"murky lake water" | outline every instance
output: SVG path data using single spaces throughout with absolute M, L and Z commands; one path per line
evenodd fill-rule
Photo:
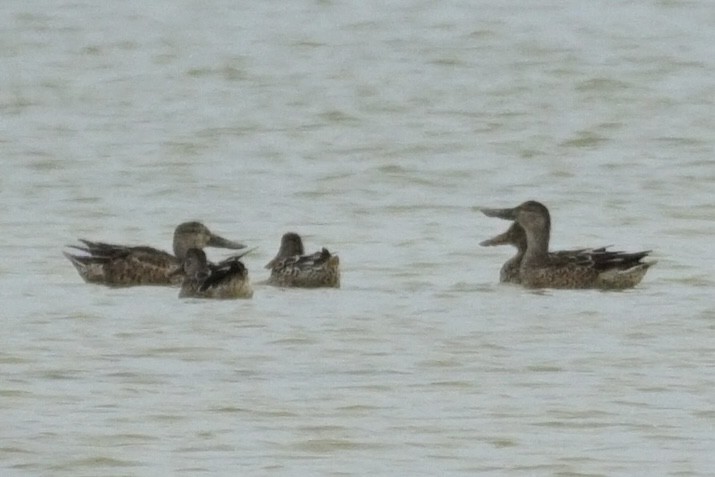
M 3 258 L 0 264 L 3 332 L 0 336 L 0 466 L 3 475 L 93 476 L 100 475 L 711 475 L 715 466 L 715 257 L 711 249 L 715 227 L 715 56 L 715 14 L 710 1 L 550 2 L 528 7 L 522 2 L 113 2 L 8 2 L 2 4 L 0 97 L 2 165 L 0 187 Z M 308 291 L 256 287 L 254 300 L 221 302 L 179 301 L 176 288 L 109 289 L 84 284 L 60 250 L 78 237 L 169 248 L 175 225 L 197 218 L 222 235 L 260 248 L 245 260 L 255 281 L 261 280 L 285 230 L 303 234 L 311 251 L 323 245 L 339 253 L 343 266 L 343 289 Z M 473 206 L 513 206 L 526 199 L 540 199 L 552 209 L 554 248 L 613 244 L 622 249 L 653 249 L 658 263 L 636 289 L 618 293 L 591 291 L 530 291 L 498 284 L 499 268 L 513 250 L 480 248 L 477 242 L 506 229 L 507 223 L 475 213 Z

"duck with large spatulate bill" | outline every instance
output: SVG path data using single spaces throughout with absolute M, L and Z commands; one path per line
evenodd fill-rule
M 206 226 L 199 222 L 192 221 L 183 223 L 176 227 L 173 240 L 173 254 L 149 246 L 127 246 L 79 239 L 85 246 L 70 246 L 73 248 L 82 251 L 82 255 L 63 252 L 75 267 L 85 282 L 119 287 L 124 286 L 153 285 L 180 285 L 183 279 L 182 263 L 187 251 L 192 248 L 217 247 L 232 249 L 246 248 L 243 244 L 228 240 L 211 232 Z
M 518 223 L 513 223 L 507 231 L 490 239 L 480 242 L 480 246 L 488 246 L 511 245 L 517 248 L 517 254 L 505 262 L 500 271 L 500 282 L 520 284 L 521 280 L 520 268 L 522 260 L 527 248 L 526 232 Z M 609 261 L 613 262 L 621 258 L 633 255 L 625 252 L 608 250 L 608 246 L 598 248 L 587 248 L 552 251 L 548 252 L 554 261 L 570 261 L 574 263 L 587 264 L 591 262 L 605 263 Z
M 531 288 L 569 288 L 573 289 L 586 288 L 621 289 L 634 287 L 641 281 L 647 271 L 655 262 L 642 261 L 651 251 L 644 251 L 632 253 L 622 252 L 610 252 L 605 248 L 557 252 L 549 252 L 551 221 L 548 209 L 541 203 L 534 201 L 528 201 L 516 207 L 505 209 L 480 208 L 485 215 L 515 221 L 524 231 L 526 238 L 526 247 L 521 257 L 518 272 L 518 279 L 522 285 Z M 520 250 L 523 246 L 523 241 L 516 247 Z M 511 263 L 512 270 L 515 262 Z

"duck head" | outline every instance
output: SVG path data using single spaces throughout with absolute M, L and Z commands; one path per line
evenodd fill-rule
M 550 231 L 551 223 L 549 211 L 542 203 L 531 200 L 512 208 L 500 209 L 482 208 L 480 209 L 485 215 L 514 221 L 523 227 L 526 231 L 535 230 Z
M 299 234 L 292 232 L 287 232 L 282 236 L 280 248 L 277 254 L 264 268 L 271 269 L 276 262 L 286 257 L 297 256 L 295 255 L 301 256 L 305 254 L 303 243 Z
M 196 248 L 189 248 L 187 251 L 183 261 L 182 267 L 186 276 L 195 276 L 207 268 L 207 258 L 205 253 L 202 249 Z
M 485 215 L 514 221 L 523 228 L 526 234 L 529 253 L 534 254 L 544 254 L 548 251 L 551 223 L 550 215 L 548 209 L 542 203 L 531 200 L 521 204 L 515 208 L 500 209 L 482 208 L 480 209 Z
M 521 251 L 525 251 L 527 246 L 527 239 L 525 231 L 518 223 L 514 222 L 507 231 L 491 238 L 483 241 L 478 244 L 482 246 L 512 245 Z
M 205 247 L 217 247 L 231 249 L 241 249 L 247 247 L 243 244 L 228 240 L 211 232 L 206 226 L 199 222 L 193 221 L 180 224 L 175 230 L 173 242 L 174 255 L 180 259 L 184 258 L 188 250 L 192 248 L 201 249 Z

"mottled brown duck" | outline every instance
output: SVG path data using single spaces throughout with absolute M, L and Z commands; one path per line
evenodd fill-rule
M 480 209 L 485 215 L 514 221 L 519 228 L 511 227 L 506 233 L 481 243 L 485 245 L 496 245 L 509 243 L 517 247 L 517 255 L 504 264 L 501 274 L 502 280 L 518 283 L 530 288 L 559 288 L 578 289 L 587 288 L 622 289 L 634 287 L 642 280 L 647 271 L 655 262 L 642 260 L 651 253 L 647 251 L 631 253 L 619 251 L 610 251 L 605 247 L 594 249 L 583 249 L 552 252 L 548 251 L 550 236 L 551 222 L 549 210 L 541 203 L 534 201 L 528 201 L 516 207 L 505 209 Z
M 63 252 L 77 270 L 85 282 L 117 287 L 145 285 L 179 285 L 183 282 L 182 262 L 188 250 L 192 248 L 217 247 L 232 249 L 246 248 L 243 244 L 228 240 L 211 232 L 206 226 L 198 222 L 185 222 L 176 227 L 173 240 L 173 254 L 149 246 L 127 246 L 80 239 L 84 246 L 71 246 L 71 248 L 82 251 L 82 255 Z
M 312 254 L 306 255 L 301 237 L 297 233 L 290 232 L 283 235 L 279 251 L 275 258 L 264 267 L 272 271 L 267 283 L 271 285 L 283 287 L 297 287 L 308 288 L 329 287 L 340 288 L 340 262 L 338 256 L 330 253 L 326 248 Z
M 216 264 L 209 263 L 203 250 L 196 248 L 191 248 L 187 252 L 183 262 L 183 279 L 179 296 L 181 298 L 235 299 L 240 298 L 252 298 L 253 292 L 247 269 L 241 259 L 246 253 L 230 257 Z

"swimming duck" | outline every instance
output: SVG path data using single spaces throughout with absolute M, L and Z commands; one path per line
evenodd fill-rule
M 507 283 L 521 283 L 520 269 L 522 260 L 527 248 L 527 242 L 525 230 L 518 223 L 514 222 L 507 231 L 490 239 L 480 242 L 481 246 L 511 245 L 517 248 L 517 254 L 505 262 L 500 271 L 500 282 Z M 579 263 L 587 263 L 590 261 L 598 261 L 603 262 L 607 260 L 614 260 L 625 255 L 630 255 L 625 252 L 607 250 L 608 247 L 594 248 L 596 249 L 586 248 L 556 251 L 550 251 L 549 254 L 554 255 L 556 260 L 568 260 Z
M 301 287 L 306 288 L 329 287 L 340 288 L 339 256 L 332 254 L 325 248 L 310 255 L 305 255 L 302 239 L 297 233 L 290 232 L 283 235 L 279 251 L 275 258 L 264 267 L 272 271 L 267 284 L 284 287 Z
M 184 222 L 176 227 L 173 240 L 173 255 L 155 248 L 144 246 L 126 246 L 79 239 L 85 246 L 69 246 L 86 253 L 82 256 L 63 252 L 75 267 L 85 282 L 114 286 L 161 285 L 180 285 L 183 279 L 182 262 L 189 248 L 220 247 L 230 249 L 246 248 L 243 244 L 225 239 L 211 232 L 206 226 L 199 222 Z
M 645 262 L 641 260 L 649 255 L 650 251 L 630 253 L 618 251 L 608 251 L 606 247 L 595 249 L 583 249 L 554 252 L 548 250 L 550 235 L 551 221 L 548 209 L 541 203 L 534 201 L 528 201 L 512 209 L 480 209 L 485 215 L 514 221 L 524 233 L 526 245 L 517 228 L 510 228 L 506 233 L 481 243 L 487 245 L 510 243 L 517 247 L 518 253 L 502 267 L 503 276 L 512 280 L 517 280 L 526 287 L 535 288 L 588 288 L 621 289 L 634 287 L 641 281 L 647 271 L 655 262 Z M 515 270 L 518 262 L 518 274 Z
M 179 294 L 179 298 L 209 298 L 218 299 L 249 298 L 253 297 L 253 291 L 248 275 L 248 271 L 241 259 L 246 253 L 230 257 L 217 264 L 208 263 L 204 250 L 197 248 L 191 248 L 186 253 L 183 263 L 183 280 Z
M 517 284 L 521 283 L 519 271 L 522 259 L 526 249 L 526 235 L 520 225 L 513 223 L 507 231 L 490 239 L 480 242 L 480 246 L 512 245 L 517 248 L 517 254 L 505 262 L 500 270 L 500 282 L 505 283 L 513 283 Z

